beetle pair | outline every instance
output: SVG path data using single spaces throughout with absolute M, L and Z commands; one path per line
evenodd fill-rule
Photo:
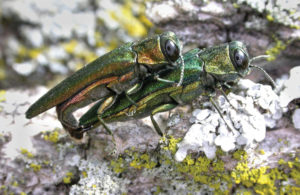
M 150 115 L 153 124 L 158 134 L 164 135 L 153 117 L 156 113 L 170 110 L 174 108 L 178 105 L 187 104 L 199 96 L 210 100 L 223 118 L 216 104 L 212 98 L 218 88 L 226 98 L 223 88 L 230 89 L 239 79 L 245 76 L 249 73 L 251 67 L 257 67 L 252 65 L 246 47 L 243 43 L 237 41 L 201 50 L 197 49 L 192 50 L 183 55 L 183 59 L 178 59 L 180 56 L 180 44 L 174 33 L 168 32 L 131 44 L 127 44 L 99 58 L 59 84 L 47 93 L 29 108 L 26 114 L 27 118 L 31 118 L 44 111 L 54 106 L 57 106 L 57 113 L 60 121 L 73 137 L 81 138 L 84 131 L 100 124 L 111 134 L 111 132 L 105 123 L 141 118 Z M 91 109 L 80 118 L 78 123 L 72 115 L 74 111 L 95 101 L 98 101 Z M 180 85 L 174 86 L 169 83 L 177 82 Z
M 144 40 L 132 43 L 128 43 L 100 57 L 87 65 L 60 83 L 35 102 L 26 112 L 26 117 L 30 119 L 51 108 L 56 106 L 58 118 L 62 124 L 64 128 L 70 132 L 71 136 L 78 138 L 82 138 L 82 127 L 78 123 L 73 114 L 76 110 L 99 100 L 102 100 L 99 106 L 99 113 L 103 112 L 113 105 L 119 95 L 124 93 L 127 99 L 133 104 L 135 103 L 130 96 L 141 88 L 146 77 L 153 77 L 154 79 L 162 82 L 173 83 L 172 81 L 165 80 L 161 80 L 158 74 L 160 70 L 167 69 L 171 69 L 179 65 L 174 62 L 181 56 L 181 46 L 179 41 L 173 32 L 167 32 L 162 34 L 151 37 Z

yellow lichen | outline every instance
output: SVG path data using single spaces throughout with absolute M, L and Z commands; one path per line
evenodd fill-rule
M 0 102 L 7 100 L 6 99 L 6 95 L 5 97 L 6 91 L 4 90 L 0 90 Z
M 48 134 L 44 135 L 44 140 L 49 141 L 55 143 L 57 143 L 59 139 L 59 134 L 58 130 L 53 130 L 55 131 L 50 132 L 50 134 L 46 135 Z
M 36 172 L 40 171 L 41 167 L 41 165 L 36 164 L 32 163 L 31 162 L 30 167 Z
M 187 180 L 192 181 L 201 185 L 205 184 L 214 190 L 214 194 L 230 194 L 233 188 L 237 189 L 237 194 L 281 194 L 286 193 L 291 194 L 295 194 L 299 192 L 300 178 L 300 165 L 299 158 L 295 157 L 294 160 L 286 161 L 282 159 L 278 160 L 278 168 L 271 168 L 266 166 L 258 167 L 250 167 L 248 164 L 248 154 L 243 150 L 238 150 L 233 153 L 233 159 L 237 160 L 232 162 L 236 163 L 234 170 L 225 169 L 225 162 L 218 156 L 214 159 L 209 159 L 204 156 L 198 156 L 196 159 L 189 155 L 180 163 L 175 161 L 167 154 L 173 153 L 176 149 L 176 145 L 179 140 L 172 137 L 164 137 L 161 139 L 162 149 L 170 151 L 170 153 L 163 152 L 159 159 L 160 159 L 159 163 L 162 165 L 166 165 Z M 153 168 L 156 166 L 156 162 L 151 160 L 151 156 L 148 154 L 141 154 L 127 150 L 126 150 L 125 154 L 134 158 L 129 162 L 129 166 L 139 169 L 146 168 Z M 128 165 L 128 160 L 124 161 L 124 157 L 111 162 L 112 167 L 117 174 L 125 170 Z M 157 191 L 161 192 L 160 185 Z M 263 150 L 258 151 L 263 154 Z M 239 189 L 244 189 L 240 191 Z
M 211 160 L 204 156 L 203 157 L 201 156 L 196 159 L 193 159 L 189 154 L 184 160 L 184 161 L 175 165 L 176 167 L 176 171 L 188 176 L 187 178 L 189 181 L 191 176 L 195 182 L 198 182 L 202 184 L 206 184 L 208 185 L 216 191 L 213 191 L 217 194 L 229 194 L 229 190 L 226 189 L 221 189 L 221 182 L 225 183 L 229 189 L 233 186 L 232 185 L 231 179 L 227 172 L 225 170 L 223 161 L 217 159 Z
M 12 184 L 12 186 L 17 187 L 19 185 L 17 181 L 14 181 Z
M 266 17 L 268 21 L 273 22 L 274 21 L 274 17 L 270 14 L 269 13 Z
M 138 9 L 139 15 L 139 17 L 138 17 L 141 22 L 146 26 L 148 27 L 152 27 L 153 25 L 153 23 L 147 18 L 145 12 L 146 14 L 146 8 L 145 4 L 140 4 L 139 7 L 139 11 Z
M 258 151 L 260 152 L 259 153 L 262 155 L 266 154 L 264 153 L 266 152 L 262 149 Z
M 243 150 L 238 150 L 233 153 L 233 158 L 240 161 L 241 160 L 246 160 L 247 159 L 247 155 L 245 151 Z
M 82 171 L 81 173 L 84 179 L 85 178 L 88 176 L 88 175 L 86 171 Z
M 85 62 L 81 63 L 81 65 L 75 68 L 79 69 L 82 68 L 83 65 L 89 63 L 94 60 L 98 57 L 95 53 L 91 51 L 86 50 L 84 51 L 80 51 L 82 52 L 75 53 L 75 56 L 82 59 Z
M 273 39 L 274 37 L 275 42 L 275 46 L 274 46 L 266 51 L 266 54 L 269 55 L 268 61 L 272 61 L 276 59 L 276 58 L 282 51 L 286 49 L 286 46 L 292 41 L 288 41 L 285 43 L 274 36 Z
M 72 54 L 73 53 L 75 49 L 78 44 L 79 43 L 75 40 L 71 40 L 70 42 L 63 44 L 63 48 L 64 48 L 66 52 Z
M 249 188 L 253 188 L 254 192 L 258 194 L 277 194 L 279 191 L 281 195 L 282 193 L 292 194 L 296 194 L 300 188 L 296 186 L 285 186 L 282 182 L 289 180 L 293 180 L 298 186 L 300 183 L 300 165 L 296 157 L 293 161 L 286 161 L 281 158 L 278 162 L 279 167 L 277 168 L 262 167 L 256 168 L 249 168 L 246 161 L 238 163 L 236 167 L 232 172 L 231 175 L 235 182 L 235 183 L 244 185 L 244 186 Z
M 276 189 L 275 185 L 275 182 L 267 171 L 270 167 L 261 167 L 256 169 L 252 169 L 248 167 L 248 163 L 246 162 L 239 162 L 236 167 L 235 170 L 232 171 L 231 175 L 233 179 L 234 179 L 236 184 L 241 184 L 248 188 L 253 187 L 254 191 L 258 194 L 274 194 Z
M 233 7 L 237 9 L 240 8 L 240 5 L 236 3 L 233 3 Z
M 158 195 L 162 193 L 161 187 L 159 186 L 156 187 L 156 192 L 155 190 L 154 195 Z
M 18 57 L 16 58 L 18 62 L 23 61 L 23 59 L 29 58 L 30 59 L 36 59 L 39 55 L 39 54 L 43 52 L 44 48 L 37 48 L 31 49 L 26 47 L 22 45 L 20 45 L 18 49 Z
M 4 80 L 6 78 L 6 74 L 5 70 L 4 61 L 3 59 L 0 59 L 0 80 Z
M 172 151 L 170 152 L 174 155 L 177 150 L 177 143 L 178 143 L 183 139 L 179 138 L 177 139 L 172 136 L 171 136 L 168 138 L 164 136 L 164 137 L 161 138 L 161 140 L 164 144 L 165 143 L 166 146 L 163 147 L 164 150 L 167 150 Z
M 70 184 L 71 182 L 72 176 L 73 178 L 73 173 L 71 172 L 67 172 L 65 177 L 63 178 L 63 182 L 66 184 Z
M 137 17 L 133 15 L 132 8 L 132 2 L 128 1 L 126 1 L 125 5 L 124 5 L 121 7 L 119 12 L 113 11 L 109 11 L 110 16 L 115 20 L 118 22 L 119 22 L 123 29 L 127 29 L 126 30 L 130 36 L 139 38 L 147 35 L 147 30 L 145 26 L 143 24 Z
M 28 157 L 28 158 L 32 158 L 35 156 L 33 154 L 26 149 L 25 148 L 21 148 L 20 150 L 21 154 L 22 154 Z
M 296 195 L 300 194 L 300 187 L 288 185 L 284 186 L 280 189 L 280 195 L 285 195 L 287 194 Z
M 144 154 L 140 155 L 137 153 L 135 153 L 133 154 L 134 158 L 130 163 L 130 166 L 136 168 L 136 169 L 140 169 L 144 168 L 151 169 L 155 167 L 157 163 L 155 161 L 151 161 L 150 156 L 148 154 Z
M 112 167 L 114 172 L 117 173 L 122 173 L 125 169 L 125 164 L 123 158 L 119 157 L 117 160 L 113 160 L 109 163 L 111 163 L 111 167 Z
M 96 47 L 103 47 L 105 44 L 105 42 L 103 41 L 101 33 L 98 31 L 97 30 L 94 34 L 94 37 L 96 44 L 95 43 Z

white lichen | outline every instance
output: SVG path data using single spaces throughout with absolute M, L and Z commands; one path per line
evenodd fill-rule
M 263 85 L 254 83 L 249 80 L 241 80 L 238 85 L 239 90 L 241 90 L 238 95 L 231 93 L 227 96 L 230 102 L 230 105 L 222 95 L 218 99 L 218 104 L 226 121 L 230 126 L 230 130 L 215 109 L 195 109 L 192 114 L 193 116 L 190 120 L 193 124 L 186 134 L 182 142 L 178 143 L 178 150 L 175 156 L 177 161 L 182 161 L 186 156 L 188 152 L 204 152 L 209 159 L 214 158 L 217 146 L 219 146 L 225 153 L 242 147 L 245 148 L 252 148 L 256 146 L 258 142 L 264 140 L 266 133 L 266 127 L 270 127 L 272 128 L 276 125 L 276 121 L 282 116 L 282 110 L 279 104 L 279 98 L 272 90 L 270 86 Z M 262 114 L 259 109 L 264 110 Z
M 82 159 L 79 164 L 79 169 L 81 172 L 81 178 L 77 184 L 73 185 L 70 189 L 70 194 L 122 194 L 127 193 L 126 186 L 130 181 L 126 179 L 117 177 L 108 166 L 106 162 L 100 162 L 96 160 L 90 159 L 87 161 Z
M 289 0 L 277 0 L 273 1 L 267 0 L 238 0 L 236 4 L 241 4 L 245 3 L 247 4 L 254 9 L 255 9 L 259 12 L 264 13 L 268 13 L 267 19 L 271 21 L 275 21 L 279 23 L 281 23 L 285 25 L 295 25 L 295 26 L 299 25 L 299 19 L 298 21 L 299 14 L 298 10 L 300 5 L 299 1 Z
M 293 114 L 292 116 L 292 120 L 295 128 L 299 130 L 300 130 L 300 109 L 296 109 Z
M 292 68 L 290 71 L 290 75 L 289 79 L 285 81 L 283 85 L 283 89 L 280 94 L 280 102 L 282 107 L 286 107 L 289 103 L 295 99 L 300 98 L 300 66 L 299 66 Z
M 175 9 L 174 4 L 174 3 L 170 1 L 165 1 L 167 2 L 162 2 L 159 4 L 152 4 L 151 7 L 152 5 L 151 9 L 149 8 L 148 10 L 151 10 L 151 12 L 146 12 L 149 17 L 150 18 L 156 23 L 157 23 L 170 20 L 170 19 L 175 18 L 179 14 L 177 10 Z

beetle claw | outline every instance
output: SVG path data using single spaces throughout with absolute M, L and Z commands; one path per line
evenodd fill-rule
M 91 126 L 85 127 L 86 126 L 81 126 L 77 128 L 67 128 L 65 127 L 68 131 L 71 136 L 72 137 L 78 140 L 81 140 L 83 137 L 85 132 L 86 132 L 93 128 L 92 124 Z
M 79 140 L 83 138 L 83 134 L 85 134 L 81 131 L 78 131 L 74 129 L 73 130 L 69 130 L 68 128 L 68 131 L 71 136 L 72 137 Z

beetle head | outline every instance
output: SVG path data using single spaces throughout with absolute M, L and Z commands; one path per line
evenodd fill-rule
M 135 51 L 137 55 L 137 63 L 142 65 L 146 67 L 151 72 L 158 70 L 164 69 L 168 66 L 174 66 L 176 61 L 179 57 L 181 53 L 181 46 L 179 40 L 173 32 L 166 32 L 159 35 L 157 35 L 135 43 L 132 47 L 133 51 Z
M 234 41 L 229 43 L 214 47 L 209 48 L 204 51 L 201 56 L 205 63 L 204 68 L 205 72 L 214 78 L 219 84 L 226 83 L 236 83 L 241 77 L 245 77 L 249 72 L 249 56 L 245 45 L 241 42 L 237 41 Z
M 180 43 L 178 39 L 174 33 L 169 31 L 170 32 L 166 32 L 160 35 L 160 47 L 165 58 L 171 62 L 171 64 L 175 64 L 173 63 L 178 59 L 181 54 L 181 47 Z

